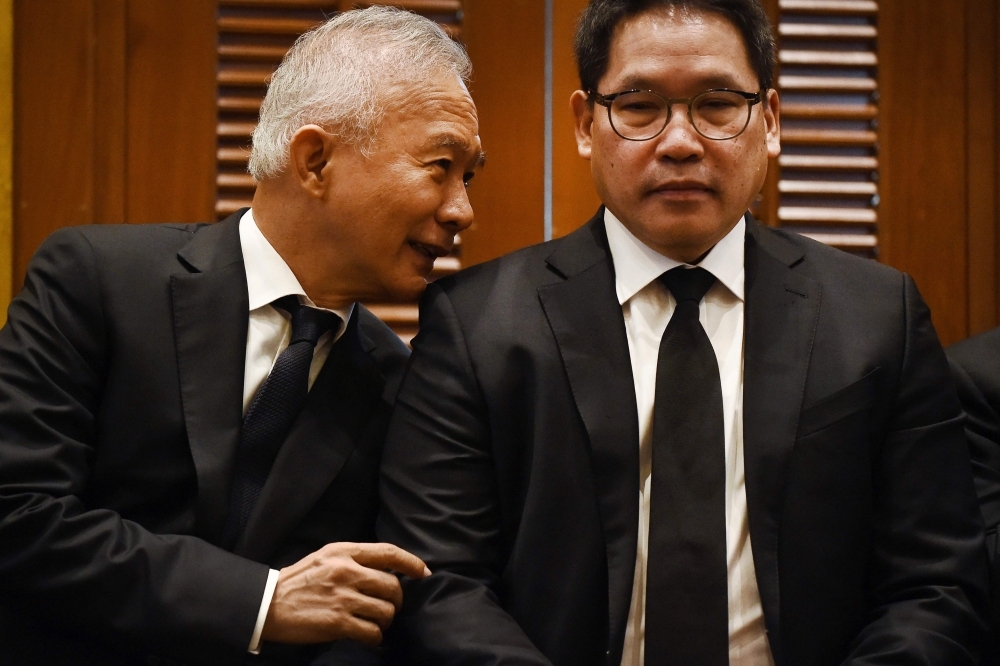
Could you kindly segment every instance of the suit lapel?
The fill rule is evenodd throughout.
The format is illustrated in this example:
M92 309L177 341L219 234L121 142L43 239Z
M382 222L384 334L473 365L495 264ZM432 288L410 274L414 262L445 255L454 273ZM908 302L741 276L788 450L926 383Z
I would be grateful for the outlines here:
M226 518L230 477L241 428L244 372L248 318L248 292L238 230L240 211L223 222L200 229L178 255L187 270L170 277L175 339L183 410L187 433L198 481L197 533L214 542L219 537Z
M639 443L638 420L632 370L622 312L617 300L613 265L605 234L602 209L585 227L563 240L547 261L550 267L566 279L539 289L539 296L563 359L573 397L589 437L592 464L607 553L609 584L609 663L619 663L630 605L636 557L639 481Z
M303 519L334 480L354 450L381 396L386 381L369 354L373 345L358 327L359 309L357 306L344 334L335 344L303 407L277 457L245 530L233 552L257 561L267 561L274 549Z
M775 661L780 665L778 542L784 483L793 447L822 296L820 284L791 270L803 257L802 251L781 237L761 227L748 214L746 245L746 277L743 422L745 474L750 533L758 586Z

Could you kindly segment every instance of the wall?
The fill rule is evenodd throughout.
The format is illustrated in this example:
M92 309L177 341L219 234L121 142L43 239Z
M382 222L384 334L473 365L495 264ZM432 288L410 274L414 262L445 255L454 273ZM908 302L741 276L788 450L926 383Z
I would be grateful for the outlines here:
M14 224L11 262L14 291L20 289L26 266L39 243L55 229L69 225L122 222L207 221L214 219L215 112L215 2L208 0L65 0L59 3L14 0L14 119L17 139L14 150Z

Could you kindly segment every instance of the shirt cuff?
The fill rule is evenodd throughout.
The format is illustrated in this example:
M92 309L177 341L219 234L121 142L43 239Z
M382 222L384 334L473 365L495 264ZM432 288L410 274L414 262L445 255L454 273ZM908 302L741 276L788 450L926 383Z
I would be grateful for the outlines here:
M260 651L261 636L269 608L271 603L278 579L279 571L272 569L269 572L261 604L248 650L250 654L258 655Z

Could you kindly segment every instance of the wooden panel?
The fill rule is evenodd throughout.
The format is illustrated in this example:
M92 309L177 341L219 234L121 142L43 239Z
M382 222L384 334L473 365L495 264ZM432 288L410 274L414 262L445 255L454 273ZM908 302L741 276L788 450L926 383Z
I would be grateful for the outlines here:
M94 4L95 20L94 121L94 200L93 221L101 223L122 223L126 221L126 188L127 176L126 161L127 129L126 118L127 108L126 71L127 49L127 0L96 0Z
M471 90L479 112L481 138L488 157L488 164L469 190L475 214L475 223L464 235L463 259L468 265L481 262L542 240L544 225L544 3L537 0L465 0L463 32L475 69Z
M94 204L91 167L94 156L94 132L93 5L91 0L65 0L56 5L35 0L16 0L14 6L15 26L14 114L17 137L14 153L14 197L15 205L13 287L15 292L20 290L27 263L42 240L59 227L92 222Z
M215 193L215 96L216 7L214 0L131 0L128 5L127 132L127 222L177 221L182 222L208 221L213 218ZM175 82L184 82L180 90Z
M591 218L601 203L593 184L589 162L578 156L574 132L574 123L569 101L571 94L579 88L579 80L572 46L578 18L587 5L587 0L554 0L554 22L553 131L553 237L560 237L576 229Z
M968 133L968 208L969 334L974 334L993 328L1000 322L998 318L997 223L998 130L997 125L998 108L997 31L998 13L996 0L968 0L966 18L967 41L966 48L968 87L967 111Z
M782 154L777 163L777 183L771 177L764 193L766 220L862 256L875 257L878 250L875 226L879 222L878 151L878 54L876 50L878 4L874 2L827 0L778 0L779 67L778 88L782 98Z
M946 345L967 336L968 307L967 302L966 193L967 177L965 155L967 128L966 111L965 48L955 48L965 42L965 18L954 3L943 3L938 0L881 0L881 23L891 26L879 39L879 59L881 66L880 187L882 191L879 232L880 259L911 274L929 305L940 337ZM939 48L926 48L931 43L950 46Z
M12 293L12 246L13 128L13 0L0 0L0 327L6 322L6 312Z

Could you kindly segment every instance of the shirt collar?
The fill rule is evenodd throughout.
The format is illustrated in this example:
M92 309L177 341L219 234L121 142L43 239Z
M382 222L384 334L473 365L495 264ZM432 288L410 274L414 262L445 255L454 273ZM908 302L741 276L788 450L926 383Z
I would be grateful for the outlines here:
M346 308L332 310L318 307L306 294L291 269L262 233L256 223L252 211L248 209L241 218L239 226L240 238L247 279L250 312L273 303L276 299L289 295L297 295L301 304L335 313L345 322L349 321L354 309L354 303Z
M620 305L624 304L666 271L685 264L669 258L650 248L632 234L612 212L605 207L605 224L616 275L616 290ZM732 230L710 250L699 266L710 272L737 298L744 301L745 275L745 242L746 222L742 217Z

